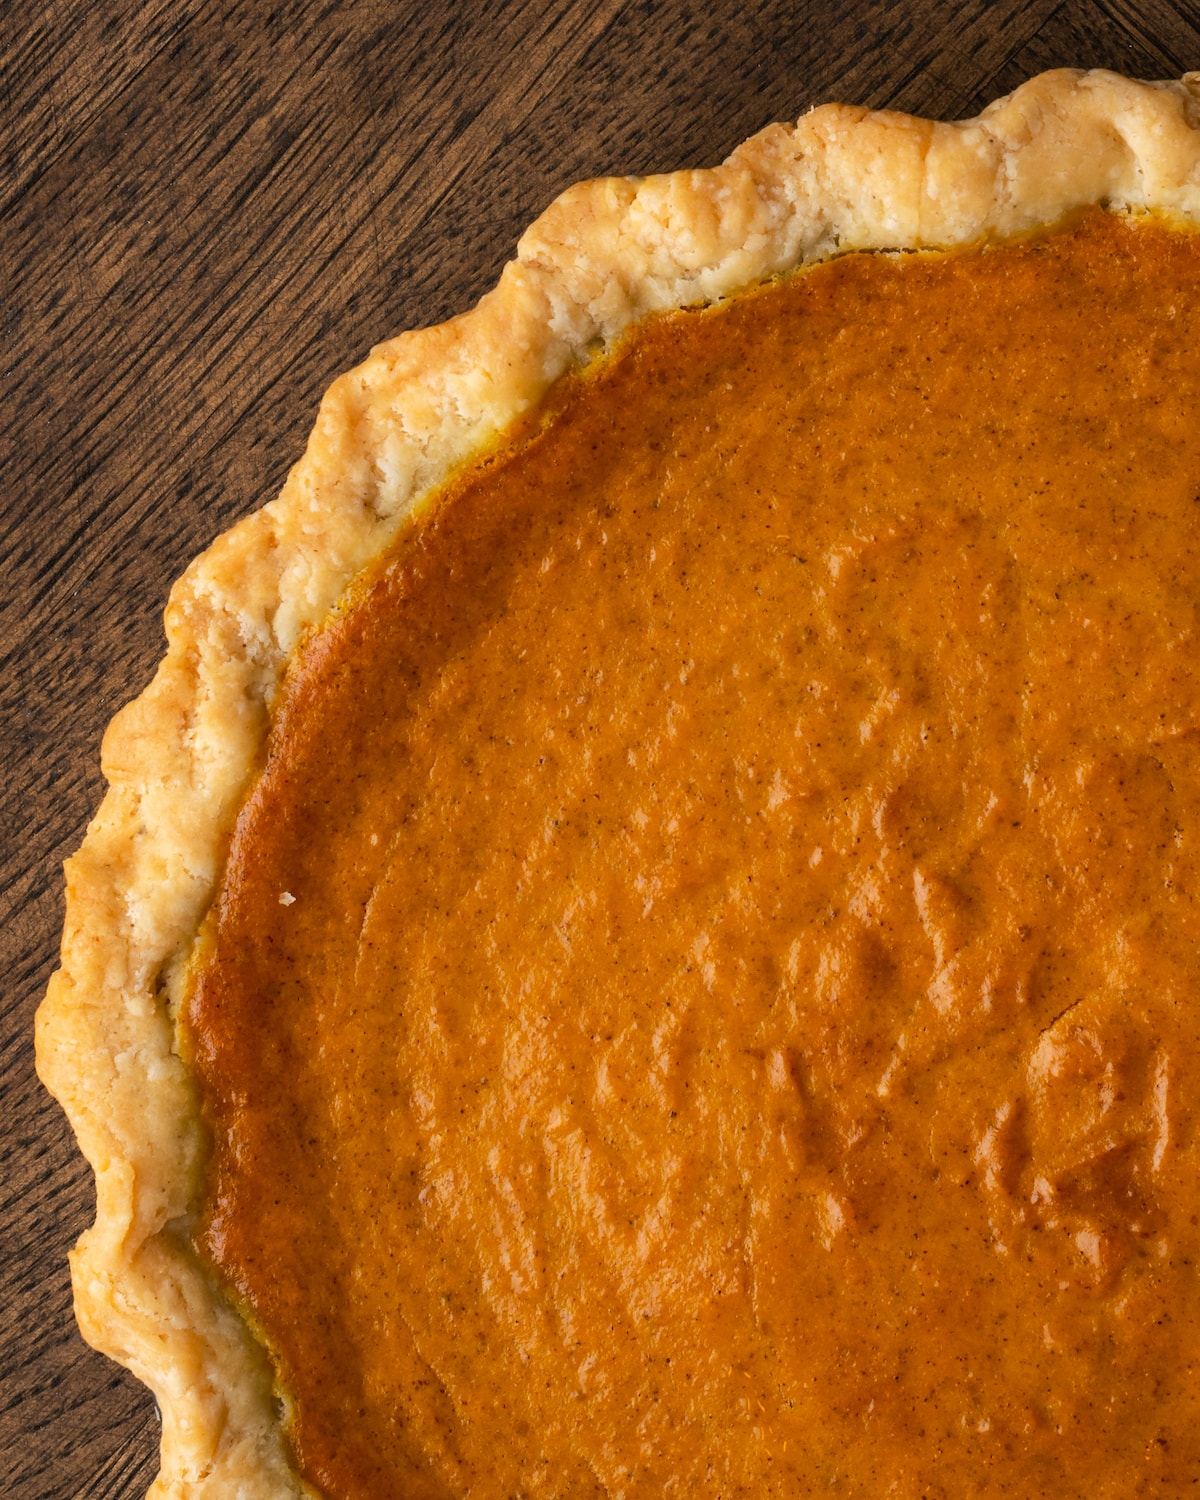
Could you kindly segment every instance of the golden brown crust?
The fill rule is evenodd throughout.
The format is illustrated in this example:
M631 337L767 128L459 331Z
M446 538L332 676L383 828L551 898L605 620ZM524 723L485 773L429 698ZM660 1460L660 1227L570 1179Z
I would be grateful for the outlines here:
M305 631L318 625L359 570L389 542L424 494L496 436L560 374L649 312L712 300L809 261L846 249L945 247L1026 231L1088 203L1167 212L1200 224L1200 74L1176 83L1140 84L1105 73L1061 72L1040 76L972 121L945 125L845 106L818 108L793 127L772 126L739 147L722 167L653 178L600 180L570 189L527 231L498 285L473 311L442 326L390 340L328 390L306 451L278 498L218 540L175 585L166 614L168 652L149 688L112 721L102 751L109 790L68 873L68 907L61 962L38 1018L38 1070L65 1107L97 1178L97 1218L72 1255L77 1314L85 1336L153 1388L163 1414L162 1470L153 1495L257 1498L306 1493L288 1462L265 1358L189 1253L186 1231L204 1156L192 1085L176 1052L173 1015L189 953L218 878L233 817L260 753L272 697L289 654Z

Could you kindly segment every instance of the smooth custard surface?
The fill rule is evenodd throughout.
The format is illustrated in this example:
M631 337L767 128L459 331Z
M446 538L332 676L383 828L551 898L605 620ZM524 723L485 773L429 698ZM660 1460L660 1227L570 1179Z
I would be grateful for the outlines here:
M1200 1468L1197 1091L1200 1080L1200 430L1200 246L1195 235L1096 213L1046 237L951 256L848 256L717 308L651 320L610 359L563 386L507 447L454 483L297 661L278 705L265 767L244 808L183 1021L215 1143L197 1243L252 1318L280 1365L301 1470L335 1500L436 1496L1114 1496L1192 1494Z

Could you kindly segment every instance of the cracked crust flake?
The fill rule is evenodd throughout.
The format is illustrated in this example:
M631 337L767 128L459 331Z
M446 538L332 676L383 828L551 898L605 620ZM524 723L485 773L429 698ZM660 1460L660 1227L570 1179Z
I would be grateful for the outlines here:
M305 453L276 499L222 536L176 583L165 615L168 651L148 689L112 720L101 751L109 790L67 870L68 896L61 964L38 1015L37 1054L40 1077L63 1104L97 1179L97 1218L71 1255L75 1302L83 1335L152 1388L163 1416L162 1468L152 1496L252 1499L312 1494L291 1467L267 1359L191 1253L187 1227L201 1183L204 1150L194 1088L176 1051L173 1018L193 942L219 879L232 822L258 759L274 692L296 642L320 624L354 576L389 543L422 496L498 435L565 371L651 312L708 302L833 253L863 249L947 248L1030 231L1087 204L1160 212L1200 224L1200 74L1149 85L1101 72L1058 71L1037 77L972 120L947 124L841 105L818 107L793 126L772 125L737 148L722 166L649 178L596 180L568 189L525 234L495 289L463 317L386 342L327 391Z

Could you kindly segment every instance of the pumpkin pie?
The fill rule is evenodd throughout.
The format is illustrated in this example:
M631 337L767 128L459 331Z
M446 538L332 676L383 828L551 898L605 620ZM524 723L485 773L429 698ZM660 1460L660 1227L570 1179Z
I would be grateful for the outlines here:
M69 870L64 960L39 1017L39 1063L97 1173L97 1219L72 1256L82 1331L152 1386L163 1414L162 1496L852 1495L1183 1495L1200 1472L1200 1139L1200 427L1200 87L1064 72L1037 78L974 120L950 125L832 105L756 136L717 169L575 187L528 231L498 287L464 318L389 342L333 386L283 494L198 558L171 594L164 664L105 737L106 798Z

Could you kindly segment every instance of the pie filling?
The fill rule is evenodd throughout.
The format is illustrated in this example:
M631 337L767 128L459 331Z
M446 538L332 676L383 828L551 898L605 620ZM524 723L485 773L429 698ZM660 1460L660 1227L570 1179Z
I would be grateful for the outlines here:
M264 768L243 809L182 1020L215 1143L195 1242L273 1352L299 1470L333 1500L438 1496L1084 1496L1189 1494L1200 1468L1200 1150L1200 422L1200 242L1190 233L1095 213L1035 239L946 256L847 256L721 306L650 320L610 358L563 384L505 447L450 485L297 659L278 703Z

